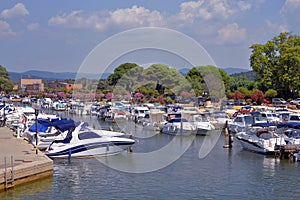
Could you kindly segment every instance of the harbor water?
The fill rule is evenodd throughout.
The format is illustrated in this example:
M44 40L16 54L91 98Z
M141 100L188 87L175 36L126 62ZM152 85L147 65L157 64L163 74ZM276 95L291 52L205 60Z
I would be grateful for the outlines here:
M159 169L143 173L130 173L110 168L102 160L118 162L122 165L124 155L130 157L132 153L126 151L122 154L99 159L91 158L64 160L54 160L54 166L53 177L21 186L9 191L0 193L0 199L78 199L193 199L300 199L299 170L299 163L254 153L243 150L235 140L232 149L223 148L226 142L223 132L208 155L203 158L199 158L199 152L207 136L195 136L186 151L172 163ZM173 140L174 136L160 134L144 131L133 124L127 126L132 126L136 141L133 147L133 153L138 152L146 153L160 149L169 144ZM85 116L72 116L75 120L86 121L96 128L109 128L113 125L100 122L95 117ZM124 124L116 124L111 128L118 129L124 129ZM188 138L183 137L180 139L183 144ZM181 149L179 142L177 147ZM136 159L132 156L131 160Z

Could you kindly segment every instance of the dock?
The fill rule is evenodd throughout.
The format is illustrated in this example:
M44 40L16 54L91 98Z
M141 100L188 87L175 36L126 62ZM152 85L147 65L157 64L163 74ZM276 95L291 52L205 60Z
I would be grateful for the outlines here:
M52 176L53 174L53 161L45 155L42 151L37 151L36 155L36 149L30 144L22 138L16 138L13 133L9 128L5 127L1 127L0 130L0 192L13 188L19 185L28 183L37 180Z
M300 144L288 144L286 145L275 145L275 156L280 158L281 159L289 159L295 154L293 153L298 153L300 150Z

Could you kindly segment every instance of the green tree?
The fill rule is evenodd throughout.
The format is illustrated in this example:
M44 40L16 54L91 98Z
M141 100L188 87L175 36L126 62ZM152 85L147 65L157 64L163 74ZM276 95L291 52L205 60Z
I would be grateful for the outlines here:
M258 76L258 80L260 84L260 90L266 91L269 89L274 89L278 92L279 96L292 97L292 91L299 90L300 86L300 36L291 35L289 32L284 32L277 36L271 40L264 44L253 44L250 48L252 49L252 53L250 57L250 63L253 70Z
M226 85L230 82L231 78L229 77L225 71L218 68L217 67L208 65L209 66L202 66L194 67L187 73L186 77L189 82L197 95L198 96L202 95L203 92L209 92L209 95L212 96L216 97L221 98L225 97L225 85Z
M277 91L273 89L269 89L265 92L265 96L268 98L273 98L277 96Z
M12 91L14 85L12 81L10 80L9 75L6 69L6 68L1 65L0 66L0 90L5 92L8 93L11 91Z
M142 71L143 69L143 68L134 63L126 63L122 64L115 69L113 74L109 75L109 77L107 78L109 85L115 86L117 83L126 87L130 87L130 86L134 80L135 81L137 73ZM122 83L118 83L118 82L122 77Z
M159 84L164 88L164 92L169 94L170 95L178 95L183 91L189 91L192 89L190 86L189 82L175 69L165 65L161 64L154 64L149 67L143 71L142 75L143 79L143 82L141 82L141 85L148 85L149 89L151 88L155 88L156 85Z

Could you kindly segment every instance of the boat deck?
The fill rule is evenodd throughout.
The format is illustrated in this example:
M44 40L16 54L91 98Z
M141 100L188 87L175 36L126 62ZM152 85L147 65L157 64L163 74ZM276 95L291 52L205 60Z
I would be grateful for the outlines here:
M21 138L16 138L11 130L6 127L1 127L0 130L0 191L6 190L15 186L43 178L47 177L52 176L53 172L53 161L41 152L39 150L37 155L36 150L31 144Z

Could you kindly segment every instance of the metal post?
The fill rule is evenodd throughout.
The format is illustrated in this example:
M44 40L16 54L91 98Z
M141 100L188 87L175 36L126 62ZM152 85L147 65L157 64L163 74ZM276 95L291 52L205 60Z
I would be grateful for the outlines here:
M14 181L14 169L13 156L11 156L11 160L12 170L12 184Z
M6 120L5 117L6 119L5 112L5 105L6 105L4 100L3 104L4 102L3 113L3 128L5 125Z
M6 161L6 157L4 157L5 173L5 190L7 187L7 182L8 184L7 175L7 168Z
M36 154L38 154L38 120L37 122L38 111L39 110L35 109L35 119L36 133L35 135L36 139Z

